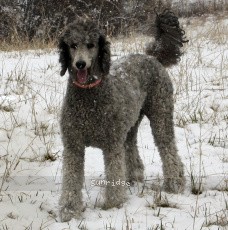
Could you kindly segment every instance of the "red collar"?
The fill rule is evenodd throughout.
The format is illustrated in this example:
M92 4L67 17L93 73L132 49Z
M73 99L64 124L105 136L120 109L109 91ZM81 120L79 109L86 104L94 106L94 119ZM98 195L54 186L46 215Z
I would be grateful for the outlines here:
M87 84L83 85L77 82L78 81L73 81L73 84L78 87L81 88L85 89L89 89L93 88L97 86L101 83L101 79L97 79L96 81L90 84Z

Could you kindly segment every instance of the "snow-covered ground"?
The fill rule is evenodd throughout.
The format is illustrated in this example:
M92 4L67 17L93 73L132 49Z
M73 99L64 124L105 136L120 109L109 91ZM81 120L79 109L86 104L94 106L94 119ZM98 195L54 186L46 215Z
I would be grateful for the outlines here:
M87 229L91 230L104 229L128 230L132 229L149 230L161 229L166 230L209 230L228 229L228 76L228 19L220 19L212 17L203 19L191 19L184 22L187 35L190 40L185 48L186 52L179 65L169 70L175 89L175 125L176 139L180 155L185 165L185 171L188 182L184 193L176 195L159 191L159 186L162 182L161 162L153 140L147 118L143 120L138 133L138 145L142 159L145 165L145 183L136 185L127 189L129 200L119 209L101 210L104 187L91 185L91 180L104 178L104 169L102 153L99 149L87 148L86 153L85 184L83 191L83 197L86 208L82 220L73 220L68 223L61 223L58 216L58 201L60 194L61 181L62 149L58 123L60 109L66 86L67 77L59 77L59 70L58 55L56 50L9 52L0 52L0 230L43 229L59 230L64 229ZM113 60L132 52L143 52L143 48L148 38L140 36L133 36L129 38L124 38L112 42Z

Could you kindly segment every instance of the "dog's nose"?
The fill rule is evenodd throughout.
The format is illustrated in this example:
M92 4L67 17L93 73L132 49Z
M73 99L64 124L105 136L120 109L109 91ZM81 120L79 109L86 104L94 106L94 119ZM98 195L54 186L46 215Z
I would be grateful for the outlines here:
M83 69L86 65L86 62L84 61L77 61L76 63L76 67L79 69Z

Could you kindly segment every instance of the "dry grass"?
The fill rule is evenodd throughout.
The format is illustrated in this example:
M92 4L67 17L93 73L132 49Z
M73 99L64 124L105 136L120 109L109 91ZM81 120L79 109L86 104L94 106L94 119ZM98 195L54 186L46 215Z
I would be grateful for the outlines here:
M15 38L10 41L8 41L4 40L0 41L0 51L8 52L13 51L33 50L40 50L51 49L56 48L56 40L51 40L47 41L40 39L35 39L31 41L30 42L28 38L24 38L18 37L15 40Z

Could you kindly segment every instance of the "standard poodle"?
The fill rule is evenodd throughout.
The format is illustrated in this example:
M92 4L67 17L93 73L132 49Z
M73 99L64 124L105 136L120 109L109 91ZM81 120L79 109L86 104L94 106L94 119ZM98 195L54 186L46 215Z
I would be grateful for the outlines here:
M156 25L155 42L147 47L146 54L133 54L119 59L111 64L110 59L110 44L94 22L87 20L80 19L68 25L59 42L61 70L62 77L68 69L69 74L68 85L63 104L60 123L62 140L64 146L63 159L63 171L62 192L60 200L60 217L62 221L68 221L72 218L79 218L83 210L82 191L84 177L85 147L90 146L100 148L103 152L107 185L105 189L105 197L104 208L121 207L126 197L125 187L121 185L111 186L117 181L126 181L130 182L137 181L142 182L144 177L144 167L137 148L137 130L144 115L149 119L154 139L162 160L164 180L163 189L168 192L177 193L183 190L185 183L183 165L177 151L175 140L173 118L173 86L165 67L177 63L181 55L180 49L184 41L184 31L180 29L178 20L173 13L166 11L156 17Z

